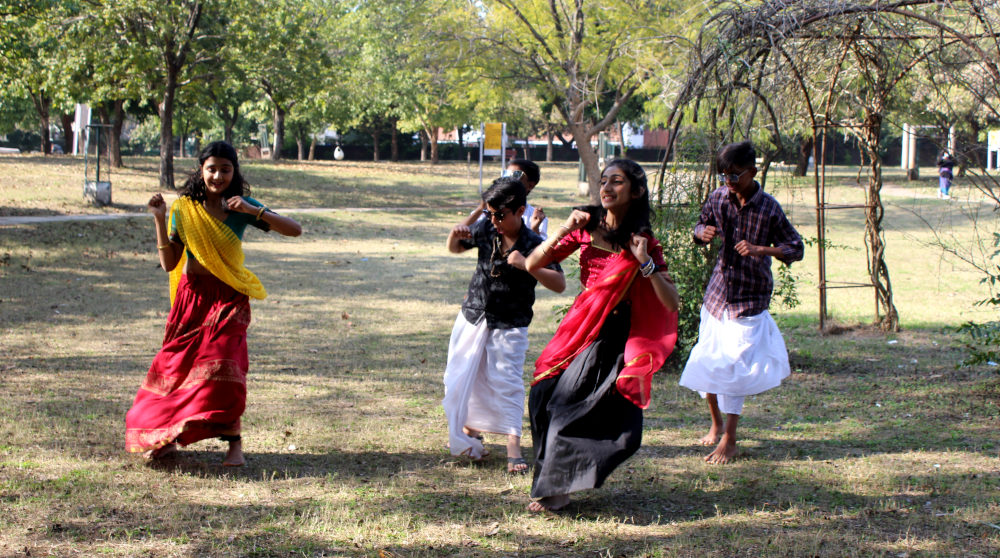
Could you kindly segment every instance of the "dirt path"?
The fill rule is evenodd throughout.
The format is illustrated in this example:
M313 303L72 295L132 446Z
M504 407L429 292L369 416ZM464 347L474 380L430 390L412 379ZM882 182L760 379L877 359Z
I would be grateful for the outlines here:
M90 214L43 216L10 216L0 217L0 226L15 226L29 224L77 221L102 221L129 218L136 218L149 217L150 213L142 212L107 214L94 215ZM421 211L426 208L371 208L341 207L339 208L302 208L274 209L279 213L295 214L312 213L341 212L400 212Z

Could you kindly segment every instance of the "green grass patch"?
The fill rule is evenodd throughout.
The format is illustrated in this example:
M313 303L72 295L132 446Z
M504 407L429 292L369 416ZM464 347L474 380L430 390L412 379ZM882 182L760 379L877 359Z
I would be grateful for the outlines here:
M995 367L955 368L964 357L963 344L946 328L989 314L973 303L986 296L975 272L931 246L932 231L969 244L976 239L966 216L983 206L958 179L953 203L939 202L929 181L909 185L890 172L885 193L888 262L904 330L889 337L871 329L873 298L869 289L838 289L829 299L837 333L820 334L816 327L816 249L793 267L801 304L793 309L771 308L785 335L794 373L781 388L748 399L741 425L741 457L723 468L704 464L706 449L696 444L708 426L705 403L677 385L676 371L656 376L652 404L645 414L644 446L598 490L580 494L563 514L538 516L525 513L531 477L506 475L502 437L487 437L492 456L475 465L446 452L446 426L440 404L448 338L475 260L446 253L447 231L473 207L479 178L467 164L251 162L245 168L255 196L273 207L289 208L306 230L297 240L249 231L245 244L248 266L259 275L271 296L253 303L248 407L243 421L248 466L234 471L220 467L224 443L211 439L183 449L176 461L152 467L123 452L124 416L161 340L168 307L166 275L158 269L151 218L0 226L0 537L0 555L213 556L990 556L1000 552L999 376ZM140 211L156 186L154 159L128 159L125 170L112 172L116 205L108 209L86 207L80 198L83 162L69 157L0 157L0 216ZM830 216L828 272L840 281L864 279L863 215L845 210ZM574 164L544 164L541 184L531 198L558 223L578 202ZM797 180L773 175L769 186L805 237L815 236L812 191ZM527 361L533 362L556 327L558 309L571 298L539 290ZM862 194L852 169L838 169L830 191L831 203L856 203ZM991 213L980 228L997 226Z

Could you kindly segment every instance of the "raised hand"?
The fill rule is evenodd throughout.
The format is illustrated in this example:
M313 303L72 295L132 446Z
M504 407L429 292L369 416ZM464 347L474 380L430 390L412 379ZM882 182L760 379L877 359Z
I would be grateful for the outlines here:
M530 219L529 225L531 229L537 232L542 222L546 217L545 213L541 207L536 207Z
M578 209L574 209L563 226L571 232L583 228L588 222L590 218L590 214L584 211Z
M452 230L452 234L457 238L462 239L467 239L471 238L471 231L468 225L460 224L455 226Z
M645 236L637 234L632 234L629 243L629 249L640 265L644 264L651 258L648 254L648 240Z
M166 215L167 206L161 194L156 192L150 199L147 205L150 212L153 214L154 218L160 219L164 219Z

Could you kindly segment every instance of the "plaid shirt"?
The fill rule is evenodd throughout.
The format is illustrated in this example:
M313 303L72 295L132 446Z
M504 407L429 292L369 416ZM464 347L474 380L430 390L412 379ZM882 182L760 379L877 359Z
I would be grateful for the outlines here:
M783 212L778 202L755 182L757 190L742 208L726 187L721 187L710 194L702 209L699 220L694 229L694 239L697 244L705 244L698 236L707 225L717 227L716 237L722 239L719 256L705 293L703 305L712 315L721 320L726 310L731 318L756 315L768 309L773 288L770 256L741 256L733 247L742 240L758 246L777 246L784 255L778 259L786 263L802 260L804 251L803 241Z

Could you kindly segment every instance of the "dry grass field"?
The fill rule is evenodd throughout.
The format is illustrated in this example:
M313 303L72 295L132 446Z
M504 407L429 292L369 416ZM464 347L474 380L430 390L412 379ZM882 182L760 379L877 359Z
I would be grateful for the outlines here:
M124 415L161 341L168 305L166 276L158 267L150 217L0 226L0 556L481 556L888 556L996 556L1000 551L1000 381L996 366L957 368L966 353L961 339L948 329L970 319L991 319L996 313L973 303L987 296L980 274L931 245L934 234L968 247L977 240L967 215L978 213L981 234L997 230L996 217L960 179L953 203L935 200L932 182L906 183L891 175L885 191L889 265L904 330L887 336L869 328L874 306L869 288L832 291L830 309L838 334L817 332L815 246L795 268L800 306L772 309L788 343L794 374L781 388L747 400L739 458L727 466L708 466L696 441L707 427L707 412L698 396L677 386L677 362L654 378L653 402L645 415L644 446L599 489L581 494L560 514L527 514L530 477L506 475L501 438L486 438L493 455L477 465L448 455L441 396L448 337L475 259L446 253L445 236L476 199L479 172L465 164L248 162L244 167L255 197L301 220L305 233L293 239L249 231L244 245L249 267L259 275L271 296L253 303L248 407L243 419L247 466L237 470L221 468L223 442L206 441L184 448L176 459L152 466L123 451ZM136 158L112 175L114 206L92 209L80 201L83 162L72 157L0 157L0 216L139 212L156 186L156 160ZM844 209L829 218L829 273L839 281L860 281L866 276L862 215ZM550 164L531 200L560 221L575 203L575 165ZM768 184L804 237L816 237L813 190L779 174ZM532 363L557 326L554 308L572 297L539 291L527 360ZM838 170L830 201L856 203L861 197L853 169ZM192 160L179 160L176 168L190 171Z

